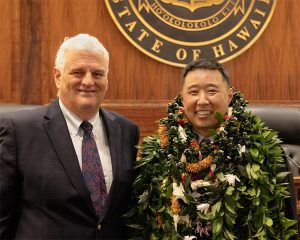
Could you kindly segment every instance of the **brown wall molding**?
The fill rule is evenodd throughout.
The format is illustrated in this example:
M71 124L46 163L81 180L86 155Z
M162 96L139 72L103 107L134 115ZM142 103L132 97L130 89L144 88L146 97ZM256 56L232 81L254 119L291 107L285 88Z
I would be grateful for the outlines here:
M162 108L167 106L167 104L172 100L148 100L150 101L142 100L105 100L103 104L102 105L103 107L114 108L124 109L131 108Z
M147 100L149 101L141 100L105 100L102 105L104 107L112 109L126 109L131 108L129 109L151 108L155 109L160 108L166 108L168 104L173 100L171 99L169 100ZM287 106L291 106L300 107L300 101L296 101L276 100L251 100L250 99L249 104L254 105L276 105L280 106L282 105Z

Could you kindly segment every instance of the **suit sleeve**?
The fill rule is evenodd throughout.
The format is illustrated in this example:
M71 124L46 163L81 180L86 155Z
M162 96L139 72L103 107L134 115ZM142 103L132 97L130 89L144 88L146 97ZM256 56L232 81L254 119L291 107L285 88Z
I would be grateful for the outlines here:
M18 172L17 167L17 145L13 128L12 122L10 120L2 118L4 119L0 119L0 239L13 239L16 229L18 210L20 205L19 202L19 196L20 188Z

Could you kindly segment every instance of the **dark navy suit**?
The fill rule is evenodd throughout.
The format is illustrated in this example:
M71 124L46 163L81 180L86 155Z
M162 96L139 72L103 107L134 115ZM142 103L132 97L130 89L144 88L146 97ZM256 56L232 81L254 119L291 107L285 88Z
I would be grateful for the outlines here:
M131 195L131 186L133 178L133 162L135 161L139 136L139 131L137 126L127 119L113 112L102 109L100 111L106 131L111 157L113 172L113 180L103 215L99 219L96 215L92 205L88 190L85 184L72 141L57 99L47 106L43 106L32 110L21 111L8 115L0 120L0 239L121 239L126 238L123 218L120 216L126 212Z

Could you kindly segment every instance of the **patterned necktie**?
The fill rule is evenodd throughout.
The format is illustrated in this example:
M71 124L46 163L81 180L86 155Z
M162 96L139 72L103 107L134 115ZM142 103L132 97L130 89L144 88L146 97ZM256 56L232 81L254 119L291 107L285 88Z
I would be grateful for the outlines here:
M90 192L91 199L94 207L98 216L100 215L104 207L105 201L107 197L107 192L104 175L99 155L92 131L93 127L91 123L85 121L79 126L84 130L84 134L82 144L82 172L87 186Z

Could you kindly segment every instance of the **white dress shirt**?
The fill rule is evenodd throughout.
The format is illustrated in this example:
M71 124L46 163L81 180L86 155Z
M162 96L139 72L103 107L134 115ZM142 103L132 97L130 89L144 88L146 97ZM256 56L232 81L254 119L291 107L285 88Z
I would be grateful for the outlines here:
M111 159L111 157L108 143L105 129L104 128L103 121L98 111L98 113L95 116L88 120L93 126L93 133L96 143L100 158L104 174L106 184L107 192L109 192L112 183L113 177ZM62 111L67 124L68 129L77 155L80 167L82 170L82 143L84 132L80 127L82 120L76 115L67 109L59 99L59 104Z

